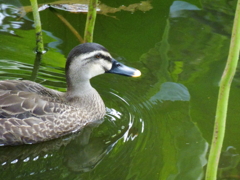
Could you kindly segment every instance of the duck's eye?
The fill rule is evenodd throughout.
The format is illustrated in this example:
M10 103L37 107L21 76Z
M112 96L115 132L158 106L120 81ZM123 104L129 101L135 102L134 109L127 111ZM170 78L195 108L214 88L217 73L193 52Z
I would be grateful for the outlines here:
M95 59L96 58L98 59L102 57L99 55L95 55Z

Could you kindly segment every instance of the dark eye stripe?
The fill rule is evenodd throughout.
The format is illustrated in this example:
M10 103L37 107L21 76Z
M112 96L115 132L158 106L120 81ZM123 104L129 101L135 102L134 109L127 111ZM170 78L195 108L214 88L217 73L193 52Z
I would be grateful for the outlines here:
M84 65L85 65L91 62L92 61L96 61L100 59L103 59L109 62L112 62L112 58L110 56L106 56L100 53L99 53L97 54L96 54L90 57L83 59L84 63L85 61Z
M111 58L109 56L105 56L102 54L97 54L94 56L96 59L100 59L101 58L110 62L111 62Z
M110 57L108 56L104 56L104 59L110 62L112 61Z

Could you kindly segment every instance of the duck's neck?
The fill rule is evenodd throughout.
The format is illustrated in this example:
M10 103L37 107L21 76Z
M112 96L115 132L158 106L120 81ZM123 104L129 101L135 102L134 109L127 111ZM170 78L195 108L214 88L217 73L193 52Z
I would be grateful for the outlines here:
M83 81L85 82L78 83L78 86L74 85L69 86L66 94L66 98L69 104L76 106L86 111L93 121L94 120L101 119L105 114L105 106L103 101L98 93L91 85L89 81Z
M66 94L68 98L80 97L88 95L90 93L94 93L96 92L94 88L91 85L89 80L85 80L87 81L78 82L77 84L70 83L68 86L67 92Z

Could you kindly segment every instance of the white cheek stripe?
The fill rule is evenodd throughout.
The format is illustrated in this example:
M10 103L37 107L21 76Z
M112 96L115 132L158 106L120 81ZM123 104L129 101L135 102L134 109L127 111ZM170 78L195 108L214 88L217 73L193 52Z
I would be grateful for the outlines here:
M99 50L95 51L88 53L82 54L77 58L84 59L82 60L87 59L94 56L95 55L99 54L99 53L105 56L112 58L112 56L107 52Z
M112 63L108 61L105 60L101 60L100 63L101 65L104 70L104 73L106 69L107 71L111 69L112 67Z

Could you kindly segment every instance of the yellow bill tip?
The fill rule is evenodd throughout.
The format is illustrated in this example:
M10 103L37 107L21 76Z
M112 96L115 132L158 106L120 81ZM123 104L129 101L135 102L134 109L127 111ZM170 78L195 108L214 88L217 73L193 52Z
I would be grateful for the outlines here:
M137 77L141 76L141 72L138 70L136 70L132 76L133 77Z

